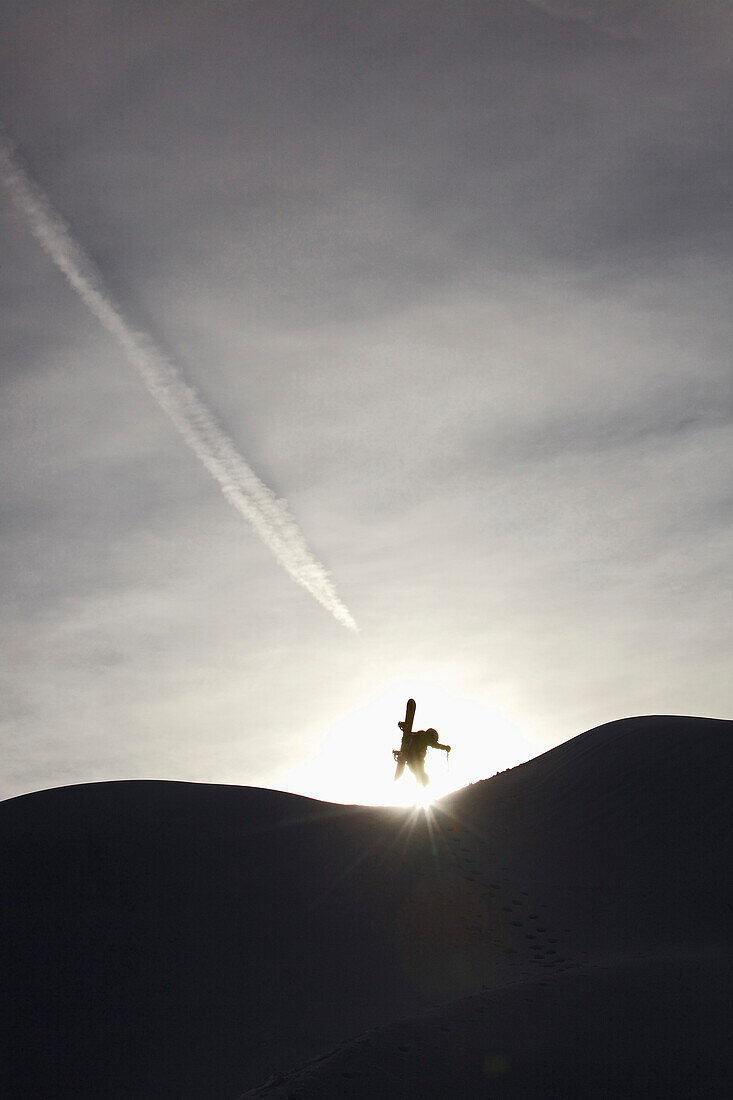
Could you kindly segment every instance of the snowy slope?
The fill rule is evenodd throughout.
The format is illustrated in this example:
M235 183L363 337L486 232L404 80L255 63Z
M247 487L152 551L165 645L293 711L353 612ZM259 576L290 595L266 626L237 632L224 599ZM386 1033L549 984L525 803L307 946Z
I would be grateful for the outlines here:
M435 1010L369 1032L295 1072L245 1094L249 1098L316 1100L395 1098L402 1100L456 1097L600 1097L726 1097L732 1068L730 1048L731 966L714 957L667 957L597 961L463 999Z
M657 1095L696 1095L681 1085L702 1062L711 1081L725 1068L719 1034L728 1008L730 907L721 877L730 853L729 784L733 723L702 719L641 718L599 727L522 766L455 794L427 818L420 812L341 807L260 789L154 782L95 784L42 792L0 803L3 1008L11 1041L3 1096L232 1098L251 1088L255 1095L446 1096L455 1088L521 1095L588 1095L591 1071L617 1083L615 1095L634 1094L628 1080L658 1080L673 1048L678 1070Z
M447 839L474 894L475 911L464 915L482 942L484 958L508 955L516 961L513 974L499 973L481 991L371 1031L281 1079L246 1094L253 1097L337 1098L485 1096L528 1097L721 1097L727 1095L733 1069L731 1023L733 973L732 910L728 868L732 864L730 792L733 723L699 719L655 717L626 720L595 729L522 766L458 793L442 805L451 825L461 824ZM433 919L429 892L425 909L429 925Z

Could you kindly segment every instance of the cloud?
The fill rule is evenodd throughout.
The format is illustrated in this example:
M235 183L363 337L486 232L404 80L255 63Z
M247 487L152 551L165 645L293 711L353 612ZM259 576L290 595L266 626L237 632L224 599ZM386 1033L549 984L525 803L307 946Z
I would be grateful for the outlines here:
M7 779L7 793L68 780L141 776L269 783L312 751L320 730L389 677L450 667L467 687L500 703L543 747L606 719L636 712L729 713L730 613L724 598L732 560L725 416L731 409L730 322L726 284L728 66L716 51L662 19L663 3L639 3L634 20L646 41L632 40L613 0L624 37L518 3L331 5L329 20L313 19L313 5L238 5L142 5L131 20L118 6L88 2L89 22L65 15L79 6L42 1L37 23L15 4L0 66L7 125L26 155L29 170L68 218L125 314L154 336L217 410L266 484L283 489L304 530L327 540L330 567L358 606L362 635L348 641L283 578L167 431L104 330L78 304L15 216L7 219L4 272L5 456L4 601L12 626L12 685L28 713L10 716L7 743L17 742L18 777ZM375 743L347 742L338 764L347 774Z
M617 23L627 16L639 5L620 2L618 0L527 0L531 5L561 19L574 20L602 27L605 30L618 31Z
M131 327L105 288L100 275L43 194L21 167L5 134L0 134L0 175L15 204L24 215L34 236L103 327L119 342L150 393L204 467L211 474L232 506L247 519L287 573L348 629L356 629L354 618L339 597L325 570L310 551L285 502L278 499L247 464L196 390L184 378L179 367L160 352L149 336Z
M685 0L526 0L532 6L538 8L559 19L582 22L618 38L642 38L663 36L674 28L683 29L693 37L701 32L709 42L711 34L730 32L732 15L729 0L709 0L704 4L695 4Z

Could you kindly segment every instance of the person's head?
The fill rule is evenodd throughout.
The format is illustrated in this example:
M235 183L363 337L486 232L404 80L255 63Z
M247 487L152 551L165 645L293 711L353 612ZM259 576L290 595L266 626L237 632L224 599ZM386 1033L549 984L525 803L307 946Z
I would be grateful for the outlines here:
M428 742L433 745L437 744L439 739L437 731L433 728L430 728L426 731Z

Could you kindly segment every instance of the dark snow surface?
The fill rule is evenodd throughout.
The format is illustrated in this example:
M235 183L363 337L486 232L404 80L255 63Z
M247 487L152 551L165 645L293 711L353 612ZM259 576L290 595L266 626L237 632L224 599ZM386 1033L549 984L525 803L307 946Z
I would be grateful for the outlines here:
M2 1097L189 1098L232 1100L246 1092L259 1097L640 1096L714 1097L727 1095L731 1076L731 767L733 723L698 718L646 717L612 723L581 735L536 759L445 799L432 813L335 806L268 790L149 781L72 786L25 796L0 803L3 1032L8 1048L0 1078Z

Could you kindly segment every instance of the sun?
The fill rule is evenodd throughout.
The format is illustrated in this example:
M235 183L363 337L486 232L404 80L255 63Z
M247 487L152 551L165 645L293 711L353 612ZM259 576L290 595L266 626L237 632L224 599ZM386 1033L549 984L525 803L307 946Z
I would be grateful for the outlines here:
M332 719L313 739L314 755L281 777L278 787L328 801L369 805L429 806L444 794L495 774L534 755L533 743L491 700L463 693L448 677L432 676L404 676L384 683L359 704ZM428 749L425 767L431 781L429 787L422 789L407 768L399 781L394 782L395 766L391 752L400 745L401 734L396 723L404 717L407 698L416 699L415 730L435 727L443 744L451 744L451 754Z
M430 810L436 800L436 796L431 790L431 788L418 788L415 793L414 805L426 811Z

